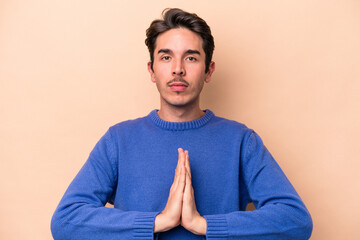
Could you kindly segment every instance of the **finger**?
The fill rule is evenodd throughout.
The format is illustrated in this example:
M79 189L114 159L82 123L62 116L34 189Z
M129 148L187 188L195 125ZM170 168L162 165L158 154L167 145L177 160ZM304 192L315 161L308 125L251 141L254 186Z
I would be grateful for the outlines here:
M180 168L182 159L181 157L181 153L183 150L182 148L178 148L178 160L177 165L175 171L173 185L171 186L176 189L178 185L180 176Z
M177 191L179 191L183 192L185 187L186 181L186 170L184 166L182 164L180 167L180 175L177 188Z
M175 170L174 179L174 180L170 189L171 190L175 190L178 184L179 173L178 175L177 170Z
M189 175L190 174L186 174L186 185L184 191L184 198L187 202L191 201L193 192L192 190L192 186L191 179Z
M185 166L190 178L191 178L191 170L189 160L189 154L187 150L185 152Z
M182 148L178 148L178 160L176 170L177 168L178 173L180 173L180 169L183 164L184 166L184 163L185 159L184 161L185 155L184 150Z
M185 161L185 153L183 149L181 148L178 149L179 154L178 167L178 176L176 180L176 188L179 188L179 191L183 192L184 190L186 179L186 175L185 177L186 172ZM181 184L180 186L178 185Z
M179 173L180 171L180 167L182 159L181 154L183 151L183 149L182 148L178 148L178 160L176 170L178 170Z
M180 160L180 163L179 164L183 166L186 171L186 164L185 166L186 162L186 154L184 150L182 149L181 148L179 156Z

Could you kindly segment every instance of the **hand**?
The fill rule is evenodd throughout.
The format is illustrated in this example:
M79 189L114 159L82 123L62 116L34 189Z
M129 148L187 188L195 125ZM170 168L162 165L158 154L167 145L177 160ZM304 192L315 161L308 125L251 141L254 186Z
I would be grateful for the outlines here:
M175 175L173 183L170 189L168 200L166 205L164 209L161 213L156 216L155 220L154 229L154 233L159 232L167 231L179 225L181 217L183 200L185 185L186 178L185 173L185 152L180 147L178 150L178 162L177 166L175 170Z
M191 180L191 172L189 160L189 156L188 151L185 151L185 159L186 179L184 193L183 197L183 201L181 217L181 225L188 230L195 234L200 235L206 235L207 224L205 218L200 215L197 210L195 202L194 193Z

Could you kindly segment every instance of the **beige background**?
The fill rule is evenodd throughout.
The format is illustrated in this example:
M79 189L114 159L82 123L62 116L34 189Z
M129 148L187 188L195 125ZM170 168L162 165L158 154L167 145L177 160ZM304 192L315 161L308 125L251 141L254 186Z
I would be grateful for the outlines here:
M154 18L158 18L165 7L178 7L197 13L207 21L212 28L216 46L214 59L218 65L212 82L206 86L202 99L202 107L211 109L218 115L243 122L258 132L294 185L312 214L314 225L312 240L358 239L360 232L359 142L360 126L360 0L313 0L291 1L287 0L257 1L252 0L234 1L124 1L0 0L0 239L12 240L51 239L50 226L51 216L68 185L84 162L92 148L109 126L121 121L146 115L153 109L160 107L156 88L150 81L146 68L149 57L144 43L145 30Z

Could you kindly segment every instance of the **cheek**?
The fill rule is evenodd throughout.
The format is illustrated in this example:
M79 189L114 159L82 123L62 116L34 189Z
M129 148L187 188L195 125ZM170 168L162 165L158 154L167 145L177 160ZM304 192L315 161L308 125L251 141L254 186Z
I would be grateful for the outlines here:
M186 66L186 70L187 74L191 74L193 77L200 78L204 78L203 76L205 73L205 65L203 64L190 64Z
M153 67L155 74L156 72L160 73L164 73L168 72L171 68L171 63L167 62L156 62Z
M162 77L157 75L155 78L155 83L158 90L161 91L166 88L166 81L164 81L164 78L160 78Z
M201 91L204 85L204 80L200 80L202 81L199 81L198 86L198 90Z

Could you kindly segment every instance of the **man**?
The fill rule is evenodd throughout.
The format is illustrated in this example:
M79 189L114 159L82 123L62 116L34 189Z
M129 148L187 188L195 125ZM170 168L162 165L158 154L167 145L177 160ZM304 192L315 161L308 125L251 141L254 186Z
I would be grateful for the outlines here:
M151 60L147 65L152 80L156 85L160 94L160 110L155 110L145 117L120 123L110 128L97 144L84 165L69 187L54 214L51 226L54 239L217 239L307 239L311 236L312 226L311 217L300 198L256 133L242 124L215 116L210 110L202 111L199 105L199 97L204 84L210 81L215 68L215 62L211 61L214 48L213 36L206 22L197 16L178 9L169 9L164 12L163 20L154 20L147 31L146 45L148 46ZM257 210L249 212L244 211L249 202L253 202ZM115 204L113 209L103 207L108 202Z

